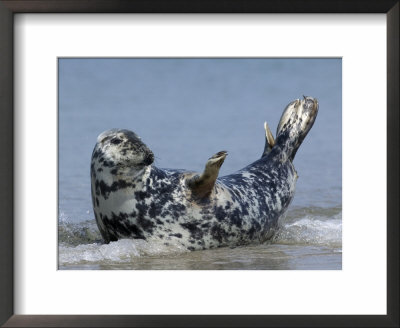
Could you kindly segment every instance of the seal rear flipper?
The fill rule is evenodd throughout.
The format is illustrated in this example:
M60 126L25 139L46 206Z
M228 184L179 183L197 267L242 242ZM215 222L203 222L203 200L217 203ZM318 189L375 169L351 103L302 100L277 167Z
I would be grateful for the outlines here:
M203 198L208 197L211 193L218 175L220 169L227 155L227 151L220 151L211 157L207 162L204 170L201 175L196 175L186 180L186 183L195 198Z
M268 122L264 122L265 136L266 136L265 145L264 151L261 157L263 157L267 155L271 150L274 145L275 145L275 141L271 131L267 123Z
M293 160L298 149L309 131L313 125L317 115L319 107L318 101L311 97L303 96L303 99L298 99L290 103L285 109L282 115L277 128L275 147L273 148L280 149L280 155L284 154L284 158Z

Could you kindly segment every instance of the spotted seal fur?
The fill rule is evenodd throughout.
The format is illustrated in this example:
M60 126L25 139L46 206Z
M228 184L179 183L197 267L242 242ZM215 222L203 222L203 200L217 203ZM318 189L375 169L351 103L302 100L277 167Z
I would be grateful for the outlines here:
M95 218L102 236L107 243L123 238L143 239L149 241L160 240L167 245L173 242L182 245L189 250L193 250L245 244L252 242L261 242L271 237L277 225L278 220L288 207L294 195L297 174L292 162L297 150L314 123L319 108L317 100L309 97L289 103L284 111L279 123L275 140L267 124L264 125L266 137L265 146L261 158L236 173L218 178L218 172L227 155L226 151L218 152L209 159L202 174L181 170L160 169L153 165L154 159L153 153L134 132L121 129L114 129L100 133L92 155L91 166L91 189Z

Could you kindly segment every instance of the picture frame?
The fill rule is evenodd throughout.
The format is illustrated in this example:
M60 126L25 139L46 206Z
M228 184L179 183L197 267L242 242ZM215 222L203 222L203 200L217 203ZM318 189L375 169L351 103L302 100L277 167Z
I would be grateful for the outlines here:
M234 0L229 2L217 1L194 1L188 2L177 0L167 2L158 0L138 1L95 0L91 1L20 1L2 0L0 4L0 105L2 117L0 125L2 155L0 159L0 206L2 213L0 220L0 323L7 327L49 327L60 326L83 327L111 327L173 326L182 327L213 326L238 326L295 327L303 326L316 327L341 326L364 327L368 326L379 327L395 327L399 325L399 288L398 284L399 244L399 204L399 104L399 1L392 0L386 1L314 1L287 0L279 1L246 1ZM19 13L385 13L387 17L387 315L315 316L302 315L282 316L277 315L229 316L186 316L172 315L166 316L120 315L116 316L64 315L14 315L13 224L14 203L13 192L13 152L14 129L13 123L13 15Z

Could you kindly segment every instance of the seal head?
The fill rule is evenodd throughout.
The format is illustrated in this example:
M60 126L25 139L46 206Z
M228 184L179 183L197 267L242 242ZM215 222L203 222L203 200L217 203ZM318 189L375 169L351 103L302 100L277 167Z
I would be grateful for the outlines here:
M94 159L99 158L99 162L103 162L102 166L111 167L135 169L142 169L146 166L151 165L154 161L154 155L151 150L147 147L135 133L131 131L123 129L111 129L100 134L97 139L97 143L93 153Z

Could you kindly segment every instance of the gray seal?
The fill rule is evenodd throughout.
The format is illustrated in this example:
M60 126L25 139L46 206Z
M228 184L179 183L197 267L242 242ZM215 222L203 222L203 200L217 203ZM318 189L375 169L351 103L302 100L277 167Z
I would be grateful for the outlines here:
M235 173L218 178L219 170L227 155L227 151L220 151L207 160L204 171L200 174L183 170L160 169L153 165L154 159L153 153L134 132L122 129L111 129L99 135L91 158L91 190L95 219L105 243L124 238L132 238L178 245L193 250L262 242L271 237L278 226L278 220L285 212L294 196L297 174L293 164L295 154L314 122L319 108L317 100L309 97L289 103L284 111L278 126L275 140L266 122L264 126L265 130L265 147L261 158Z

